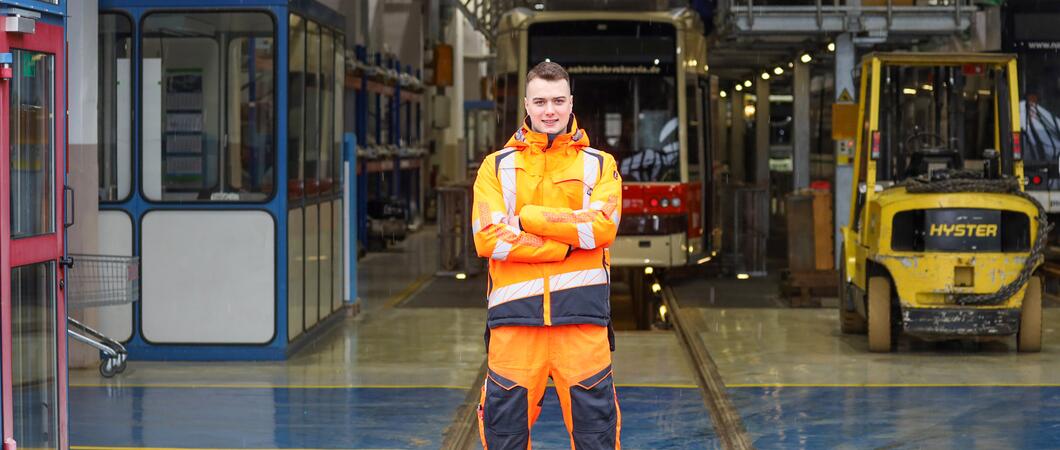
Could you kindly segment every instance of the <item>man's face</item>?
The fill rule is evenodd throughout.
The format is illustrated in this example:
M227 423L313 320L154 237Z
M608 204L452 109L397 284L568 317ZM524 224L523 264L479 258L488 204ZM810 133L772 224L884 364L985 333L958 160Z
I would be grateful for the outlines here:
M533 130L541 133L554 134L563 132L571 116L573 103L569 83L565 80L549 81L538 77L528 83L524 100L526 112L530 119Z

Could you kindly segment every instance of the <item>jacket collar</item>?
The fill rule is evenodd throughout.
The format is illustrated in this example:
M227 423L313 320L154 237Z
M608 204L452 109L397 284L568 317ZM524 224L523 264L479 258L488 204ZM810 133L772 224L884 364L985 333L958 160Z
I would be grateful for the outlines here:
M586 132L578 127L577 120L572 113L570 121L565 132L555 137L550 147L548 135L533 130L529 123L529 117L525 118L522 125L508 141L505 146L518 150L534 147L540 150L546 150L547 148L560 148L564 146L569 146L573 148L578 149L589 146L589 140Z

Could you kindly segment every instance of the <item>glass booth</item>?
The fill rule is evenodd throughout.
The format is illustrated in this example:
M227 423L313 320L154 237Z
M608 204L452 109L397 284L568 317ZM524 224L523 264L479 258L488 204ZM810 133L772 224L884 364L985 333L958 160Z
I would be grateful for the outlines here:
M166 2L155 0L103 0L100 4L100 207L101 253L139 255L142 269L142 299L137 305L106 308L101 331L128 344L130 359L234 360L283 359L323 328L347 304L344 293L342 154L345 55L344 20L338 13L312 1L260 0Z

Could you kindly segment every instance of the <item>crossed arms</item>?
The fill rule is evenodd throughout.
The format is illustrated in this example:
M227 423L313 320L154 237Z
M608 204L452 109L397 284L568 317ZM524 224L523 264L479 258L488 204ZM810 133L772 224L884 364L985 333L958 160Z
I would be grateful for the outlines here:
M612 158L606 158L599 179L590 196L589 207L576 210L528 204L510 214L506 209L501 184L492 164L482 164L475 181L472 220L476 248L479 256L501 261L532 263L555 262L565 260L574 250L589 250L610 245L615 238L620 212L621 181Z

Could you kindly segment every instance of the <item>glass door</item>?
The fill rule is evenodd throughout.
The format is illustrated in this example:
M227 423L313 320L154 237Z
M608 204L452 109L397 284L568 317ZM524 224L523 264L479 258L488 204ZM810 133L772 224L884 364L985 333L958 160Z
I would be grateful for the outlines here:
M33 34L0 33L0 62L6 62L0 78L0 163L8 168L0 171L0 277L2 281L3 353L3 435L5 444L13 440L19 448L66 448L66 311L62 285L64 246L64 225L65 121L63 32L61 27L38 23Z

